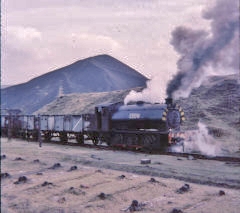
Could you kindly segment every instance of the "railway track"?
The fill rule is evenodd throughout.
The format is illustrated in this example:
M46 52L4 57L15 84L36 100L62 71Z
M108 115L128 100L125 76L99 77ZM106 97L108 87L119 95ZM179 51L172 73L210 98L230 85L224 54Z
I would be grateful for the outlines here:
M42 143L47 143L60 145L77 146L94 149L101 150L105 150L114 151L118 150L119 151L129 151L141 153L156 154L163 155L167 155L171 156L180 157L186 158L190 160L195 160L199 159L204 160L209 160L222 161L222 162L238 164L240 165L240 157L226 156L209 156L198 153L194 153L174 152L165 152L151 151L144 152L143 150L139 149L127 149L123 147L113 147L102 144L98 145L94 145L89 143L81 144L77 143L65 142L65 143L57 141L46 141Z
M232 163L239 163L240 166L240 157L224 156L210 156L204 155L197 153L176 153L167 152L166 155L169 155L179 157L183 157L188 158L193 160L197 159L210 160L220 161Z

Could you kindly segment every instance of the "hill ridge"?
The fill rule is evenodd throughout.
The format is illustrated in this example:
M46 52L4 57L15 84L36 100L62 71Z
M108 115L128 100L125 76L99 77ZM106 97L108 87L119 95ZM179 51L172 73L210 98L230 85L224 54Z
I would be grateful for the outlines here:
M116 59L111 56L103 54L79 60L71 64L58 69L54 70L32 79L28 82L3 89L1 89L2 100L1 105L2 108L17 108L26 113L32 113L47 104L51 102L59 96L59 94L83 93L92 92L103 92L129 89L137 87L146 87L147 78L129 66Z

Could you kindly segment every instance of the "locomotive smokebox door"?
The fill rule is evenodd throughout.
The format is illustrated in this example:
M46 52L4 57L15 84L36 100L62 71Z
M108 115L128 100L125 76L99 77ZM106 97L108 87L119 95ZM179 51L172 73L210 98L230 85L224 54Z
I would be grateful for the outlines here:
M178 110L169 110L168 114L167 115L167 121L169 128L177 130L179 130L181 121L181 116Z

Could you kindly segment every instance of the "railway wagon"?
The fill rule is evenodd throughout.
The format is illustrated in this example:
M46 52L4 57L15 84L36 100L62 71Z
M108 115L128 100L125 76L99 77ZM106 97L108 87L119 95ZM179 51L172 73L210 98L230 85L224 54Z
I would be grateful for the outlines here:
M18 135L22 138L24 138L28 140L32 139L33 140L37 140L38 138L38 127L39 129L38 122L38 117L37 117L33 115L19 115L17 119L19 120Z
M86 119L87 115L40 115L39 118L40 131L45 141L50 141L52 138L57 137L63 142L68 142L69 139L75 139L79 143L83 143L84 141L84 130L89 124L89 123Z
M1 136L6 137L21 138L26 139L30 139L37 140L38 138L38 121L36 116L32 115L15 115L9 114L7 115L1 115Z

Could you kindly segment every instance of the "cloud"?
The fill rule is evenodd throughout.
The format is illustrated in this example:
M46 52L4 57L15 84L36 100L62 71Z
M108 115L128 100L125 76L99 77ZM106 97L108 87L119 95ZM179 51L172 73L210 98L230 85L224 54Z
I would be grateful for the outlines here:
M99 48L99 46L104 49L108 49L106 50L108 53L108 50L116 50L121 48L121 44L112 38L108 36L100 35L91 34L83 33L84 34L77 35L73 34L73 37L75 37L76 41L81 43L88 47L91 46L94 48Z
M16 37L18 41L23 41L30 40L41 39L41 31L40 33L37 29L30 27L14 26L10 26L8 29L8 35L12 37Z
M66 32L60 36L56 37L50 33L44 32L46 33L41 32L35 28L19 26L11 26L4 34L4 40L5 40L2 51L3 62L3 67L6 69L3 75L3 80L6 78L5 73L8 72L8 78L12 78L12 81L19 82L24 81L24 79L30 79L52 70L56 69L74 62L75 61L85 57L105 53L111 54L118 49L121 49L121 44L110 37L102 35L89 33L76 33Z
M41 50L42 37L42 33L35 28L30 27L16 26L10 26L6 28L8 29L3 29L2 34L2 47L1 51L2 57L2 65L4 72L2 72L2 81L7 80L4 78L9 78L13 80L13 82L21 82L25 78L29 78L33 77L34 69L31 70L31 72L25 72L31 67L38 62L37 60L39 53L40 48Z

